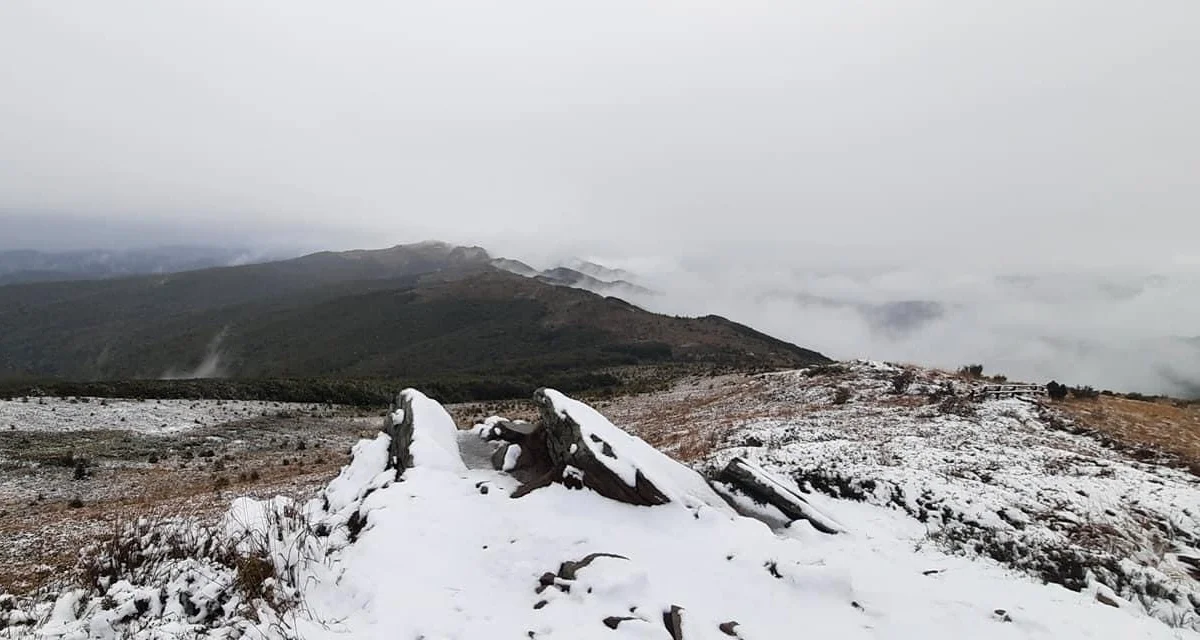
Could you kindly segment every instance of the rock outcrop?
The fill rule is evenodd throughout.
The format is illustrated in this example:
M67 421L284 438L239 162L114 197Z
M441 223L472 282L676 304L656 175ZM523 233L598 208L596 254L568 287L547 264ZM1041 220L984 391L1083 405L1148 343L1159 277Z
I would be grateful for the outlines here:
M536 424L492 420L475 431L486 440L503 442L492 458L495 467L521 480L523 484L512 496L518 498L555 483L574 489L588 489L612 500L640 506L655 506L677 501L689 506L705 505L729 513L733 512L699 474L616 427L592 408L551 389L541 389L534 396L541 415Z
M729 495L736 507L739 496L745 496L759 505L768 505L775 508L789 521L805 520L821 533L834 534L843 532L843 527L830 517L822 513L795 491L757 466L741 458L733 458L717 477L723 494Z
M447 470L465 471L466 467L459 451L457 441L458 430L452 418L440 404L414 389L406 389L399 394L385 422L384 431L391 439L388 466L395 469L397 478L401 477L406 470L415 466L436 467Z

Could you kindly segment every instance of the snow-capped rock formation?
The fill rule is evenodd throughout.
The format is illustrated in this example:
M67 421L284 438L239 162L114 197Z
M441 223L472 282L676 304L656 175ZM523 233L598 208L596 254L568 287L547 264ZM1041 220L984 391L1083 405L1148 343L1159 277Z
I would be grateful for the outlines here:
M767 640L802 636L848 638L1173 638L1179 632L1136 612L1103 606L1083 595L1016 576L995 565L916 548L925 530L905 514L865 504L812 496L804 502L821 513L835 515L845 534L823 536L803 519L775 531L757 520L734 515L696 473L618 429L592 408L548 389L538 394L544 420L537 426L496 420L459 432L439 404L412 390L403 392L387 432L355 446L353 460L317 498L302 506L285 501L238 500L212 544L227 551L196 567L194 558L160 560L161 573L139 574L140 584L100 582L86 589L64 591L57 601L20 614L40 621L35 626L9 626L0 637L111 638L240 638L562 639ZM517 468L506 449L531 438L543 438L557 480L523 492L523 481L492 466L492 447L506 448L501 467ZM658 496L653 507L605 498L609 482L619 482L639 496Z

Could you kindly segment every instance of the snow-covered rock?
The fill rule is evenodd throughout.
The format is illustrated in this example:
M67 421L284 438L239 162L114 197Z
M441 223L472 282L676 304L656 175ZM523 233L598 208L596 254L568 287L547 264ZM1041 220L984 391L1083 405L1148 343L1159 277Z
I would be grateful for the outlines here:
M451 416L440 404L412 388L400 392L393 411L388 417L384 432L391 437L391 465L395 467L399 476L405 469L418 465L425 467L436 467L449 471L465 471L466 467L458 450L457 437L457 428Z
M523 439L522 453L528 452L534 460L531 464L541 476L521 487L518 496L555 482L571 487L585 487L608 498L633 505L650 506L674 503L695 507L701 505L729 514L734 513L697 472L671 459L642 440L619 429L593 408L552 389L541 389L535 395L541 417L537 427Z

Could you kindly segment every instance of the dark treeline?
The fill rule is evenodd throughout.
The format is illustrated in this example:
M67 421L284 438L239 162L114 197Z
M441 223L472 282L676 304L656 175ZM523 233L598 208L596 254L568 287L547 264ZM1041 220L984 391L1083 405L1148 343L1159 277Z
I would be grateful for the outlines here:
M489 401L530 398L538 387L551 387L567 393L611 393L622 386L622 379L607 373L569 373L540 378L467 376L424 379L408 378L322 379L318 378L262 379L117 380L113 381L17 380L0 381L0 399L43 396L66 396L145 399L198 399L261 400L373 407L388 406L400 388L414 387L443 402Z

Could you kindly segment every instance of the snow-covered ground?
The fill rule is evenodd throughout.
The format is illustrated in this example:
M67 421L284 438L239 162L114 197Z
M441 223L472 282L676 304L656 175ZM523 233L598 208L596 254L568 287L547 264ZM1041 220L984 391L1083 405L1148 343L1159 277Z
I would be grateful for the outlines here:
M333 409L323 405L261 401L207 400L141 400L92 398L30 397L0 401L0 429L38 431L77 431L114 429L146 434L166 434L257 417L290 413L313 415L332 413Z
M966 556L992 559L1043 580L1088 593L1107 589L1100 599L1135 606L1171 625L1200 629L1200 477L1159 463L1143 461L1088 435L1045 399L982 399L971 394L983 384L941 372L868 362L856 362L811 370L700 381L640 401L671 409L612 406L642 436L706 469L717 470L737 456L749 460L807 490L889 508L912 517L925 532L919 544ZM907 369L912 382L896 381Z
M691 472L625 436L599 414L581 409L562 396L552 396L556 409L581 423L581 432L614 444L605 464L616 470L629 466L670 484L671 503L653 507L632 506L554 484L512 500L518 482L506 473L451 459L446 443L478 444L479 431L447 432L452 424L436 402L413 402L415 431L413 452L415 466L402 474L388 468L390 439L384 434L356 445L354 459L318 498L303 506L286 499L236 501L213 543L174 542L174 548L225 548L171 560L169 552L133 573L138 582L105 583L107 593L65 590L56 600L31 607L15 601L0 602L9 626L0 637L107 638L205 637L468 639L517 638L656 638L776 640L795 637L852 638L1200 638L1192 631L1167 626L1128 602L1112 608L1096 601L1097 584L1078 593L1013 571L989 559L947 553L928 539L929 527L893 505L810 495L813 505L845 526L846 534L822 535L801 520L780 531L707 504ZM782 425L764 423L745 437L779 437L782 457L757 456L765 465L792 473L803 466ZM246 559L266 558L271 578L248 585L243 578L257 566ZM139 529L140 548L171 547ZM913 460L914 473L932 463Z

